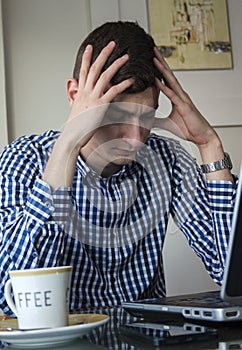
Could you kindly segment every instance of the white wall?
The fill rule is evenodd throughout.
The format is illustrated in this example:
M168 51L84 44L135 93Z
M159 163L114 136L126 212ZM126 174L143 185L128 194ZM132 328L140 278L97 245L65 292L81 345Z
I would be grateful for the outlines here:
M146 6L146 0L41 0L2 0L5 44L6 66L9 139L11 140L23 134L35 132L40 132L45 129L60 127L66 119L69 109L67 102L65 88L66 80L71 74L77 49L80 43L92 27L101 23L105 20L118 19L118 17L125 19L138 20L145 28L149 25L144 15ZM231 35L233 51L234 69L232 70L175 72L186 89L192 94L193 99L199 108L213 125L242 125L241 107L242 95L241 83L242 79L242 47L241 43L242 19L242 0L228 0L231 28ZM166 106L162 105L162 109L166 111Z
M5 79L4 58L3 44L2 21L2 13L1 2L0 4L0 149L7 144L8 140L7 129L7 121L6 108L5 87Z
M5 66L7 85L7 102L9 133L9 139L12 140L21 135L31 133L38 133L51 128L58 129L64 122L67 116L69 108L67 103L65 88L66 79L71 75L77 48L91 28L96 18L90 11L90 7L95 3L100 5L96 13L103 13L103 4L114 0L59 0L3 0L3 11L5 46ZM218 121L213 125L221 125L215 129L222 138L226 149L231 155L235 165L235 172L239 172L239 167L242 157L242 144L241 140L242 130L241 104L242 78L241 74L242 56L241 34L242 26L242 0L228 0L229 4L232 40L232 44L234 48L234 70L224 71L176 72L178 77L209 120ZM188 247L180 232L168 233L165 245L164 258L166 273L168 294L182 293L200 290L213 289L215 286L199 261ZM135 20L135 12L134 1L120 0L124 6L121 10L123 18ZM224 115L226 110L226 115L231 116L231 124L238 124L231 127L220 123L220 115ZM145 20L137 10L141 22ZM0 89L0 98L5 95ZM139 10L145 4L143 0ZM127 10L132 3L132 10Z
M7 98L9 133L9 139L12 140L21 135L31 133L37 133L50 128L59 129L67 117L69 110L66 95L66 81L72 74L75 56L79 45L89 31L90 25L89 0L2 0L5 47L7 87Z

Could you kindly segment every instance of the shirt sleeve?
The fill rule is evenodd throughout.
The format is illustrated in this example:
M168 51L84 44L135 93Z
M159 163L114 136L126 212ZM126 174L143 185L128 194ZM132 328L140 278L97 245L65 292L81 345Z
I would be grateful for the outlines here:
M41 161L32 146L18 143L19 144L9 146L2 154L0 160L0 186L1 190L0 197L0 306L5 313L12 314L6 304L4 296L4 286L8 278L8 271L16 269L26 269L47 266L53 266L58 265L58 261L62 246L63 236L61 222L57 222L53 217L54 212L58 213L59 209L62 213L62 221L65 213L56 203L61 195L63 203L64 195L69 204L69 194L67 189L61 189L52 195L49 185L44 182L40 177L41 170Z
M177 225L185 235L190 245L203 262L207 270L216 283L221 284L223 276L228 243L232 221L233 211L236 194L236 185L226 181L206 181L200 169L194 160L192 160L182 151L179 155L179 160L175 168L174 173L175 190L174 191L172 212Z

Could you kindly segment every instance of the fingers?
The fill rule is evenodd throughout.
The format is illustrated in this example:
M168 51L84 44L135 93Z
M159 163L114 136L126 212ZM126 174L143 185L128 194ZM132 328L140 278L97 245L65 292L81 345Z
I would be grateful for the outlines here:
M95 88L97 93L101 95L101 94L108 89L106 88L110 86L110 82L113 77L123 65L127 62L129 58L127 54L123 56L114 61L100 76L96 84L96 86Z
M86 83L87 88L93 88L100 76L102 70L109 57L114 49L116 44L115 43L114 41L111 41L108 45L104 47L98 56L95 61L91 66L89 72Z
M154 58L154 63L158 70L162 73L164 80L165 84L175 91L180 94L184 92L183 91L182 87L165 60L162 55L157 48L154 48L155 57Z
M156 46L154 49L155 56L158 60L158 61L162 62L162 63L166 69L170 70L170 68L164 58L161 53Z
M110 87L104 95L103 98L103 102L106 103L111 102L116 96L120 94L132 85L134 81L133 78L132 78L125 80L118 84Z
M173 89L172 89L167 86L157 78L156 79L156 85L160 91L162 91L167 98L169 99L172 104L177 106L183 101L178 94L173 91Z
M182 92L182 88L178 81L171 70L170 69L165 62L163 58L162 61L158 60L155 56L154 58L154 63L155 65L162 74L164 79L165 84L171 88L175 90L178 90L179 88L179 92Z
M81 66L79 76L79 87L89 86L90 84L92 88L95 84L105 63L112 52L115 46L115 42L111 41L107 46L103 48L101 52L93 64L91 65L92 58L93 52L93 46L89 44L85 49L84 53L83 53Z
M82 57L82 61L79 76L79 88L82 88L80 87L85 86L90 67L93 50L93 49L92 45L87 45Z
M111 41L108 45L104 47L98 56L93 64L91 64L93 52L93 47L88 44L83 54L82 63L80 71L79 87L82 91L85 87L85 90L94 93L96 97L100 97L108 91L106 97L113 98L119 93L123 91L132 84L132 80L128 79L119 84L114 88L114 87L108 89L110 82L113 77L122 66L127 62L129 58L127 54L117 59L102 73L101 73L104 66L115 47L115 42Z

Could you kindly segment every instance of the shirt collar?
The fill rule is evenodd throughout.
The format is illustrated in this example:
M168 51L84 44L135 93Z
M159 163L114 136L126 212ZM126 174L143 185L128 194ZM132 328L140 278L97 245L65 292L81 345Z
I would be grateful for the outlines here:
M122 167L119 171L111 176L111 178L118 178L127 176L128 177L136 173L142 168L142 164L139 161L135 160L132 163L124 165ZM79 171L80 171L83 177L85 177L89 176L97 178L101 178L99 174L98 174L91 168L87 165L87 163L83 160L81 156L79 156L77 162L77 167Z

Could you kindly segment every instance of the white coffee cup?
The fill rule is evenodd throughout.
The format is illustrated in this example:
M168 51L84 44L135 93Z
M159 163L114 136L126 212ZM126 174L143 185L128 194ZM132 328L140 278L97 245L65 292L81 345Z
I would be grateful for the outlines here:
M8 304L11 309L17 317L19 329L28 329L51 328L64 326L68 325L69 301L70 282L72 269L71 265L70 266L56 267L21 270L13 270L9 272L10 277L5 286L5 297ZM14 300L13 300L11 291L13 290Z

